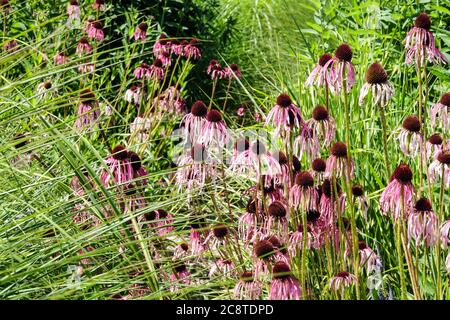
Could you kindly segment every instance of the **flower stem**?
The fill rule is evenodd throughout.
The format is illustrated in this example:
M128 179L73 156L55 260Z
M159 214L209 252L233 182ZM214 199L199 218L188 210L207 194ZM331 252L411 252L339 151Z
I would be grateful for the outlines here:
M387 129L385 113L384 108L380 106L379 111L380 109L380 116L382 127L383 135L383 139L384 157L387 175L387 181L389 181L391 171L388 153L387 144Z

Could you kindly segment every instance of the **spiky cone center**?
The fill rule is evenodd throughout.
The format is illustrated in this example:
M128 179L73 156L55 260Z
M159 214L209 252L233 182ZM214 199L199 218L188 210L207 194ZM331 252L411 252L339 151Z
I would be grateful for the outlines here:
M254 249L255 255L259 258L264 260L269 259L272 254L274 254L275 249L271 242L267 240L261 240L255 244Z
M217 123L222 121L222 117L219 111L214 109L213 109L208 112L206 117L209 122Z
M287 156L282 151L278 151L273 154L273 156L276 160L277 159L280 165L287 165L289 162Z
M141 167L141 160L139 156L134 152L129 152L128 155L129 156L132 167L135 171L139 170Z
M287 212L286 209L281 202L277 201L275 201L269 205L268 210L269 215L275 218L282 218L286 217Z
M349 277L350 273L349 275L349 272L343 271L341 273L340 271L337 275L337 277L345 278Z
M359 250L363 250L367 248L367 245L365 241L361 240L357 242L359 243L358 244Z
M79 5L77 1L75 0L70 0L70 5L74 6L78 6ZM6 2L8 2L7 0Z
M352 192L353 196L358 197L359 197L363 196L364 192L362 186L358 185L353 185L352 188Z
M285 108L289 107L292 103L292 101L289 95L285 93L283 93L278 96L276 101L278 106Z
M200 100L197 100L192 106L191 110L191 114L197 117L204 117L207 115L208 111L208 109L204 102Z
M227 227L225 225L221 224L217 225L213 228L213 233L216 238L220 239L224 239L227 235L229 231Z
M274 235L271 236L266 239L266 240L270 242L274 248L279 249L282 247L282 243L280 242L279 238Z
M384 68L378 62L374 62L376 63L371 64L367 70L366 75L366 82L370 84L382 84L387 82L388 78L387 74Z
M315 107L312 113L312 116L314 120L319 121L323 121L328 119L329 118L329 114L325 107L320 105L319 105Z
M255 214L257 210L256 209L256 201L252 198L250 198L246 206L246 209L248 213Z
M139 24L138 27L141 31L146 32L148 28L148 27L147 23L143 22Z
M450 165L450 151L443 151L439 153L437 159L440 163L447 165Z
M298 173L295 178L295 183L300 186L303 187L312 187L314 184L314 180L312 176L309 172L305 171Z
M300 171L301 169L301 163L299 159L294 155L293 154L292 160L293 164L292 162L293 168L295 173Z
M414 27L421 28L426 30L430 30L431 26L431 20L429 16L424 12L423 12L416 17L414 25L416 26Z
M290 268L286 263L282 261L277 261L279 262L276 262L272 270L274 279L285 279L291 277L291 272Z
M433 145L442 145L443 141L442 137L438 134L434 134L429 137L428 142Z
M323 67L327 64L328 61L332 59L332 56L329 54L323 54L319 59L318 64Z
M154 59L153 66L160 68L163 67L163 61L162 63L161 59L156 59L155 61Z
M413 175L411 170L409 166L405 164L400 164L394 171L393 176L396 180L405 185L411 183Z
M96 100L95 94L89 89L83 89L80 93L80 99L82 103L87 104L91 104L95 102Z
M239 69L237 64L230 64L230 69L235 73L239 72Z
M128 158L128 152L125 148L125 147L121 145L117 145L112 151L112 157L117 160L124 160Z
M424 198L420 198L415 204L414 208L418 211L423 212L428 211L432 211L432 205L430 200L426 198L422 197Z
M93 28L98 29L96 30L101 30L103 27L102 23L98 21L96 21L92 23Z
M321 189L322 193L327 197L329 198L334 194L333 185L329 179L325 179L322 184ZM338 194L341 192L341 188L339 184L336 181L336 190Z
M48 90L52 88L52 83L48 81L45 81L43 87L47 90Z
M347 156L347 147L345 143L341 142L337 142L332 146L331 150L331 154L336 157L340 157L342 158Z
M156 219L158 212L157 210L154 210L150 212L146 212L144 215L145 220L148 221L152 221Z
M184 251L187 252L189 249L189 247L187 243L184 242L180 244L180 248Z
M402 123L403 128L410 132L415 132L415 133L419 132L421 128L421 124L417 116L413 115L411 115L404 119L403 124Z
M166 210L162 209L158 209L157 211L156 209L159 219L164 219L168 217L168 214Z
M312 223L318 221L321 215L319 211L314 209L310 209L312 210L308 210L306 214L307 214L307 222Z
M325 172L326 168L326 163L323 159L319 158L313 160L312 165L312 169L317 172Z
M444 105L448 107L450 107L450 93L446 93L442 96L441 97L439 102Z
M187 269L186 264L180 261L181 262L177 262L173 264L173 268L175 272L179 273L187 271Z
M240 280L241 280L245 282L253 282L254 280L253 273L250 271L244 271L240 276Z
M342 44L336 49L335 54L334 54L336 58L342 61L351 62L353 53L351 47L347 44L343 43L345 44Z

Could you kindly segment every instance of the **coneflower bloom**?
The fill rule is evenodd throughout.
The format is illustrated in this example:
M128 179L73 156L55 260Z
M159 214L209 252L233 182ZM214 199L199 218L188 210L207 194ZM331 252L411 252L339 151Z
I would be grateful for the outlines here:
M408 51L406 55L406 63L410 65L413 61L418 65L424 65L427 60L433 63L446 63L447 61L446 57L435 47L435 38L430 30L431 26L431 18L425 13L421 13L416 19L413 28L407 33L405 47Z
M69 17L69 20L78 20L80 17L80 8L78 2L75 0L70 0L67 9L67 13Z
M405 164L400 164L394 171L387 186L382 193L380 197L380 202L381 212L385 215L389 214L396 220L401 217L406 218L409 211L410 213L413 206L413 198L415 191L412 181L413 174L409 166ZM402 208L404 205L404 212L405 216L402 216ZM402 199L403 198L404 202L402 205Z
M191 246L191 250L193 255L198 255L204 252L207 248L205 244L206 235L204 230L204 225L201 220L200 222L192 223L191 226L189 237L189 241Z
M299 224L296 231L291 234L290 239L289 246L288 250L292 256L299 256L303 246L304 237L303 239L304 230L303 225ZM306 245L306 249L316 249L320 247L320 230L315 228L308 223L306 228L307 232ZM319 211L314 211L317 212Z
M273 267L272 272L272 280L269 292L268 300L300 300L301 296L301 289L299 284L296 278L292 274L289 265L282 261L277 261Z
M187 139L192 142L197 142L201 136L202 129L206 122L206 117L209 110L202 100L198 100L193 104L191 108L191 112L187 114L183 117L182 122L184 124L186 140Z
M140 105L143 95L143 87L140 83L139 85L133 85L128 89L126 91L124 95L125 102L126 101L130 103L134 103L136 105Z
M253 273L249 271L244 271L240 276L240 280L236 284L236 285L233 291L233 298L241 300L255 300L261 297L263 284L261 282L254 278Z
M290 191L290 199L292 204L296 209L307 210L313 209L317 209L318 197L317 191L314 187L314 179L310 173L306 171L296 173L295 179L295 183L292 187Z
M330 116L328 110L323 106L319 105L315 107L312 113L312 118L308 122L310 126L315 132L315 136L317 136L319 140L323 141L324 145L330 145L334 139L336 130L336 122L333 117Z
M284 197L284 188L283 184L277 181L273 176L267 175L263 175L262 174L261 179L263 182L263 196L269 198L269 204L275 201L281 201L285 204L286 200ZM261 186L259 182L255 187L257 190L261 190ZM253 187L252 190L254 190Z
M362 213L363 217L367 220L368 205L367 200L364 194L364 190L363 190L362 186L356 184L352 186L352 194L354 199L354 203L358 206L358 211Z
M147 180L143 178L148 175L148 173L142 165L141 160L138 154L135 154L137 153L129 151L128 156L130 159L131 164L134 171L134 177L137 181L139 183L144 185L147 184Z
M85 54L89 54L92 50L92 48L87 38L86 37L82 37L79 41L76 48L76 53L79 55Z
M146 39L147 35L147 31L148 27L147 23L143 22L137 26L135 31L133 35L135 40L136 41L140 41L144 42Z
M226 78L230 79L228 80L234 79L234 77L239 78L241 78L241 73L239 67L235 64L230 64L230 66L225 68L224 73Z
M228 227L226 225L222 224L216 224L210 231L210 233L205 240L205 244L208 244L210 248L216 249L218 247L226 245L227 242L230 235L230 231Z
M133 73L136 78L138 79L147 78L147 79L151 77L151 73L150 65L147 65L149 64L143 62L135 69Z
M435 158L430 165L428 169L429 177L431 183L435 183L442 180L439 179L444 179L444 184L447 189L450 185L450 151L446 150L444 151L440 151L436 154Z
M275 183L277 184L281 184L281 183L290 185L290 177L289 166L290 168L289 160L285 154L281 151L276 151L278 152L274 152L273 157L278 160L281 169L281 173L273 178L275 179Z
M359 254L359 259L360 267L365 267L367 271L368 275L369 274L376 269L376 268L379 263L379 258L377 254L367 245L365 241L361 240L358 242ZM349 246L346 252L351 253L352 251L350 246Z
M317 181L322 182L323 179L326 171L326 161L320 158L317 158L313 160L311 164L311 169L310 171L312 175Z
M206 122L203 123L200 133L200 142L208 146L208 145L213 143L221 147L222 147L227 143L229 136L227 127L222 117L221 113L218 110L212 109L207 112L206 118Z
M309 123L304 123L301 129L300 135L295 139L294 144L294 149L299 157L302 158L305 154L306 159L310 161L320 156L320 149L319 151L320 146L319 141L314 129L310 125Z
M359 102L360 105L363 105L364 99L370 91L372 95L372 103L381 107L385 107L393 97L395 91L393 86L388 80L387 74L383 67L377 61L369 66L366 73L366 81L362 87L360 91Z
M173 272L170 276L171 287L170 289L172 292L177 290L180 284L186 286L190 285L192 283L191 274L187 267L185 263L181 261L179 261L174 263L173 268Z
M422 141L422 135L420 132L421 128L421 124L417 116L412 115L405 118L403 122L402 126L398 131L397 138L399 142L401 151L406 155L411 157L415 157L421 151Z
M53 60L56 65L60 65L65 64L69 62L69 59L63 52L59 52L59 53L55 55Z
M209 162L209 155L204 145L199 144L195 144L191 149L184 153L180 158L178 162L178 168L176 174L176 181L180 188L185 187L189 190L193 189L195 187L203 187L205 184L207 179L211 178L214 179L215 175L215 168L213 164Z
M327 64L333 57L329 54L323 54L320 58L317 64L311 72L308 77L305 83L306 86L310 86L314 85L318 86L331 85L331 64Z
M253 256L255 264L255 276L258 277L268 273L268 264L273 261L275 256L276 250L270 241L266 240L260 240L254 243L253 250Z
M52 96L58 91L55 90L57 89L53 87L52 82L48 81L43 81L45 82L40 83L37 88L37 93L41 99L46 99Z
M303 124L303 120L301 114L299 110L294 104L288 94L282 93L277 97L276 104L267 115L266 124L271 124L275 127L275 132L288 131L295 128L300 128Z
M284 263L290 264L288 252L286 247L280 240L276 235L265 236L264 240L266 240L270 242L274 248L275 249L275 253L273 257L274 261L274 262L281 261L286 262ZM287 238L287 233L286 236Z
M227 259L220 259L218 260L213 262L210 270L208 275L211 278L215 276L219 276L223 275L228 276L233 276L234 271L235 267L232 261Z
M236 114L240 117L244 117L246 112L246 107L243 105L242 105L237 109Z
M408 235L409 241L415 240L415 245L424 244L429 247L430 247L436 244L439 240L440 235L439 232L438 219L433 211L432 206L430 200L422 198L417 201L408 218Z
M80 65L79 64L78 71L81 73L90 73L94 72L95 68L95 64L89 63L84 63Z
M155 43L153 47L153 53L155 56L159 56L163 51L167 51L170 52L171 48L171 42L168 40L166 35L165 34L161 34L159 38Z
M3 49L6 51L14 51L18 46L18 42L14 39L12 40L7 42L3 45Z
M171 65L172 60L171 57L171 53L167 52L168 51L164 51L156 58L160 60L163 67L167 67Z
M159 236L164 236L172 232L174 228L173 227L173 216L165 210L161 209L157 209L159 210L156 210L156 215L155 219L157 228L157 231Z
M444 248L448 248L447 247L450 242L450 219L444 221L440 227L440 231L441 243Z
M175 39L171 41L171 52L176 55L179 56L183 56L184 47L189 43L187 40L182 40L181 42L176 39Z
M176 246L174 250L174 257L178 259L186 258L189 254L190 249L188 244L184 242Z
M357 279L354 275L344 271L343 272L339 272L336 276L331 279L329 285L330 289L337 291L339 291L351 286L352 285L356 284L357 280Z
M182 99L179 90L174 86L170 86L172 87L167 88L163 93L154 99L153 105L156 106L161 113L168 113L184 115L186 110L186 103L184 99Z
M250 141L246 138L240 138L235 141L233 151L233 155L231 156L230 163L230 169L235 172L239 174L243 174L244 173L249 169L247 163L247 159L240 159L239 158L239 155L245 151L249 150L250 146ZM238 161L244 161L241 163L237 162L238 158L240 160ZM248 157L248 152L247 155Z
M331 83L331 88L333 92L337 94L341 91L345 80L347 88L346 89L349 93L355 82L355 74L354 67L351 61L353 56L352 48L347 44L343 43L336 50L333 58L328 61L324 67L325 68L331 67L330 75Z
M101 22L97 21L90 23L87 32L89 38L92 39L99 41L103 41L104 39L104 35L103 26Z
M191 59L189 58L197 59L201 58L201 52L199 48L198 49L198 44L199 40L194 38L190 42L183 46L181 54L187 58Z
M283 203L279 201L273 201L268 207L268 214L269 218L266 220L265 233L268 234L272 231L280 237L286 236L288 232L288 213L287 209Z
M148 80L150 78L155 79L162 79L164 78L164 74L163 63L161 60L162 59L155 59L151 66L150 65L148 75L146 72L146 76Z
M436 154L442 150L443 138L439 135L441 134L432 134L428 139L426 143L426 152L425 157L428 159L436 155L438 155Z
M337 212L336 202L338 202L340 206L339 208L341 213L343 213L345 209L345 198L342 193L340 185L336 182L336 192L334 191L333 184L330 179L325 179L322 184L321 189L320 207L320 211L326 224L330 226L334 226L336 222Z
M250 198L246 207L246 213L239 217L238 222L238 233L240 238L246 242L251 242L256 234L257 233L258 225L260 218L260 209L257 210L256 201L252 198Z
M209 65L207 69L207 74L210 75L212 80L217 79L221 79L226 75L225 71L216 60L211 60Z
M341 142L336 142L331 149L331 153L326 162L326 176L331 178L333 174L337 178L342 176L347 177L347 170L349 173L350 178L353 177L354 165L353 160L348 158L347 147L345 143Z
M137 116L130 125L130 132L132 136L136 138L136 140L140 143L144 143L148 142L151 128L151 122L150 118L141 116Z
M100 110L94 94L90 89L84 89L80 94L80 104L77 111L77 118L74 124L75 128L82 129L87 127L91 131L93 127L100 115Z
M431 110L431 124L433 128L441 127L445 133L450 127L450 118L449 114L450 110L450 92L443 95L440 99L438 103L434 104Z
M105 8L105 1L103 0L94 0L93 5L92 3L92 8L95 10L104 10Z
M130 160L128 156L128 151L123 146L119 145L112 150L111 155L104 161L109 170L102 169L100 174L101 182L107 187L111 184L116 184L120 185L126 183L134 178L134 172Z

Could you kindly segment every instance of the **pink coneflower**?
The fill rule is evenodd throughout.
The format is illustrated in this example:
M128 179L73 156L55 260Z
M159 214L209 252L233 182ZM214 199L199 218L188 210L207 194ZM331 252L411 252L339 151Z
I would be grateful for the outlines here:
M158 107L158 110L163 113L169 112L168 113L184 115L186 110L186 102L181 97L179 90L175 86L171 86L165 90L162 94L155 98L153 104Z
M268 264L273 261L275 256L276 250L270 241L266 240L260 240L253 244L253 257L255 264L255 276L260 278L260 276L268 273Z
M441 243L443 247L443 248L447 248L447 247L450 242L450 219L448 219L441 224L440 229L440 233Z
M148 173L146 169L142 166L141 160L138 154L130 151L128 154L134 173L134 180L135 178L138 183L145 185L147 184L147 180L143 178L148 175Z
M284 197L284 188L283 184L277 181L276 176L264 175L262 175L260 180L264 181L263 182L263 196L269 198L269 204L275 201L281 201L285 204L286 200ZM255 188L258 190L261 190L261 186L259 182Z
M272 124L275 128L275 132L278 133L282 131L289 131L295 128L300 128L303 124L303 120L301 114L299 110L294 104L288 94L282 93L277 97L276 104L267 115L266 124Z
M350 178L353 177L354 164L352 159L348 159L348 155L347 148L346 144L342 142L336 142L331 149L331 153L326 162L326 171L325 175L331 179L333 173L336 178L343 176L347 177L347 171L349 171ZM347 167L350 165L350 168Z
M204 229L203 231L204 225L201 220L200 222L192 223L190 231L189 240L191 246L191 250L193 255L198 255L202 253L206 250L207 250L207 246L205 244L205 239L206 237Z
M325 179L322 184L321 188L320 209L321 214L325 223L330 226L334 226L336 222L337 212L336 202L338 202L340 207L339 207L341 214L345 209L345 198L342 193L340 185L336 182L336 192L334 191L333 184L329 179Z
M56 65L60 65L65 64L69 62L69 59L63 52L59 52L59 53L55 55L53 60Z
M14 39L12 40L7 42L3 45L3 49L6 51L14 51L18 46L18 42Z
M226 225L222 224L218 224L211 228L211 229L209 234L205 240L205 244L208 244L210 248L215 249L221 246L227 245L226 244L230 235L230 231L228 227Z
M406 63L410 64L414 61L418 65L424 65L427 60L433 63L446 63L447 61L446 57L435 47L435 40L433 35L430 30L431 26L431 21L429 16L425 13L421 13L416 19L413 28L407 33L405 47L408 51L406 57Z
M240 78L241 78L241 73L239 67L235 64L230 64L230 66L225 68L224 73L225 73L225 77L229 79L230 80L235 78L233 77Z
M385 107L392 98L394 94L394 87L388 80L387 74L383 67L377 61L369 66L366 73L366 81L362 87L360 93L359 100L359 104L363 106L364 99L370 91L372 94L372 103L381 107Z
M351 286L352 285L356 284L357 280L357 279L354 275L344 271L340 272L334 277L330 280L329 285L330 289L337 291L339 291Z
M250 146L250 141L246 138L240 138L235 141L234 145L233 154L230 163L230 171L240 174L245 174L250 168L250 153L246 152L242 157L241 155L242 153L249 150Z
M243 105L242 105L237 109L236 114L240 117L244 117L246 112L246 107Z
M187 114L183 117L182 122L184 124L186 140L187 139L192 142L197 142L201 136L202 129L206 122L206 118L208 111L208 109L204 102L199 100L193 104L191 108L191 112Z
M355 74L354 67L351 61L353 54L351 47L347 44L343 43L336 50L333 58L328 61L324 67L325 68L331 67L330 75L331 83L331 88L334 93L340 93L344 84L344 80L346 83L346 89L349 93L355 82Z
M246 242L251 242L254 236L256 235L261 214L260 209L256 207L256 201L252 198L250 198L246 207L246 213L239 217L238 222L238 233L240 238Z
M415 244L418 246L420 244L424 244L429 247L435 245L439 240L439 234L438 219L433 211L432 206L430 200L422 198L417 201L408 218L408 235L409 241L415 240Z
M90 89L83 89L80 94L80 104L77 111L77 118L74 124L75 128L81 129L86 127L91 131L93 127L100 115L100 110L94 94Z
M134 36L135 41L140 41L144 42L146 39L148 26L147 23L143 22L137 26L133 36Z
M128 102L130 103L134 103L135 105L139 105L141 102L143 96L143 92L142 85L140 84L138 85L133 85L128 89L126 91L124 95L124 99Z
M294 144L294 150L298 153L296 153L301 159L305 154L306 160L310 161L320 156L320 149L319 151L320 146L319 141L314 129L310 127L310 123L304 123L301 129L300 135L295 139Z
M184 242L177 245L174 250L174 256L176 259L180 259L188 257L190 249L188 244Z
M215 276L233 276L234 271L235 267L232 261L227 259L220 259L218 260L213 262L210 270L208 275L211 278Z
M363 190L362 186L356 184L352 186L352 195L354 199L354 203L355 203L358 209L358 211L362 213L363 217L367 220L368 205L367 200L364 194L364 190Z
M446 150L444 151L440 151L436 154L435 158L430 165L428 169L429 177L431 183L435 183L444 179L444 184L447 189L450 185L450 151Z
M184 48L189 42L186 40L182 40L181 42L176 39L175 39L171 41L171 49L170 51L174 54L178 56L183 56L184 52Z
M431 124L433 128L440 127L442 128L444 132L447 132L448 128L450 128L450 115L449 117L450 109L450 92L443 95L440 99L438 103L434 104L431 110Z
M172 232L174 228L173 225L173 216L165 210L161 209L157 209L159 210L156 210L156 217L155 219L157 227L157 231L159 236L164 236Z
M429 138L426 143L426 152L425 157L428 159L435 155L442 150L443 140L440 134L434 134L429 137Z
M417 116L412 115L405 118L403 122L402 126L398 131L397 138L399 142L401 151L406 155L411 157L415 157L421 151L422 141L422 136L420 132L421 128L421 124Z
M84 63L80 65L79 64L78 71L81 73L93 73L95 70L95 64L89 63Z
M146 74L148 80L149 78L156 79L162 79L164 78L164 74L163 63L161 60L162 59L156 59L149 68L149 72L150 73Z
M331 64L327 64L333 57L329 54L323 54L320 58L317 64L311 72L308 77L305 83L306 86L310 86L314 85L319 86L324 86L325 84L332 85L331 78Z
M311 169L310 171L312 175L316 180L320 182L323 180L326 170L326 161L320 158L315 158L311 163Z
M313 209L317 209L318 197L317 191L314 187L314 179L310 173L306 171L296 173L295 179L295 183L292 187L290 191L290 199L293 205L296 209L307 210Z
M76 53L79 55L85 54L89 54L92 50L92 48L87 38L86 37L82 37L78 43L76 49Z
M336 130L336 122L334 118L330 116L328 110L323 106L319 105L315 107L312 113L312 118L308 121L309 125L315 132L315 136L325 144L326 146L331 144L334 139Z
M206 122L203 123L200 134L200 142L208 146L208 145L213 143L221 147L222 147L226 144L229 137L228 130L226 125L222 118L221 114L218 110L212 109L207 112L206 118Z
M379 258L375 252L362 240L361 239L358 243L359 253L359 257L360 267L365 267L367 271L367 273L370 273L376 269L376 267L379 263ZM352 252L351 251L351 247L349 246L347 250L348 253Z
M411 210L413 205L413 198L415 191L412 181L413 174L409 166L405 164L400 164L394 171L387 186L382 193L380 197L380 202L381 212L385 215L389 214L396 220L401 217L403 218L407 218L407 216L402 216L402 207L404 206L405 215L412 211ZM402 197L404 200L404 204L402 204Z
M299 256L303 246L304 236L303 238L304 230L303 225L299 224L296 231L291 234L290 239L290 244L288 250L292 256ZM315 249L319 248L320 244L320 237L319 230L315 230L310 224L307 224L307 228L306 249Z
M165 51L170 52L171 48L171 42L168 40L166 35L165 34L161 34L159 38L155 43L153 47L153 53L155 56L159 56L161 53Z
M194 38L190 42L183 46L181 54L187 58L200 59L201 57L201 52L199 48L198 47L199 40Z
M255 300L261 297L263 284L259 281L254 278L252 272L248 271L244 271L241 275L239 280L236 285L233 291L233 298L241 300Z
M89 27L87 31L88 35L89 38L92 39L99 41L103 41L104 39L104 34L102 22L96 21L89 24Z
M130 160L128 157L128 151L123 146L119 145L112 150L111 155L104 161L109 170L102 169L100 174L101 182L107 187L111 184L115 184L120 185L126 183L134 178L134 171L131 164Z
M143 62L135 69L133 73L136 78L138 79L147 78L147 79L151 77L151 69L149 64Z
M105 8L105 1L103 0L94 0L93 5L92 3L92 8L95 10L104 10Z
M67 9L67 13L69 17L70 20L76 20L80 18L80 8L78 2L75 0L70 0Z
M162 66L166 67L170 66L172 61L171 58L171 54L169 52L165 51L163 51L159 56L158 54L157 60L158 58L161 62Z
M266 221L265 227L265 234L269 234L272 231L280 237L286 236L288 232L288 212L286 206L280 201L273 201L268 207L267 212L269 217Z
M207 74L210 75L212 80L217 79L221 79L226 75L225 71L216 60L211 60L209 65L207 69Z
M56 88L53 87L52 82L48 81L44 81L39 84L37 88L37 93L40 98L45 99L46 99L52 96L57 92Z
M178 168L176 174L176 180L179 188L186 187L188 191L196 187L203 187L205 184L207 179L215 177L215 168L213 164L209 163L209 158L208 153L204 145L196 144L181 156L178 162Z
M281 173L272 178L274 179L276 184L281 184L281 183L290 185L290 166L288 157L281 151L277 151L273 153L273 157L277 160L279 164L281 169Z
M181 261L178 261L173 264L173 271L170 277L171 286L170 290L173 291L177 291L179 285L181 284L185 286L188 286L192 284L191 274L187 267L185 263Z
M269 292L268 300L300 300L301 296L301 289L299 284L296 278L292 274L289 265L282 261L278 261L273 267L272 272L272 276L273 276Z
M136 140L140 143L147 143L149 139L149 136L151 128L151 119L146 117L141 116L137 116L130 125L130 132L132 136L136 138Z

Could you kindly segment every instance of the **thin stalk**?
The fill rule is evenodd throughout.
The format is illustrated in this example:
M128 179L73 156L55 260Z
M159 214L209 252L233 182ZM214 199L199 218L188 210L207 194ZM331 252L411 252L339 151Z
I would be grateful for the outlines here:
M391 173L390 161L389 160L387 144L387 127L385 113L384 108L380 106L379 108L380 114L380 118L382 126L383 136L383 141L384 157L387 175L387 181L389 181Z

